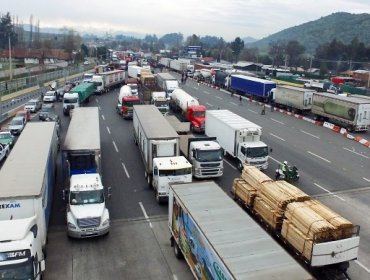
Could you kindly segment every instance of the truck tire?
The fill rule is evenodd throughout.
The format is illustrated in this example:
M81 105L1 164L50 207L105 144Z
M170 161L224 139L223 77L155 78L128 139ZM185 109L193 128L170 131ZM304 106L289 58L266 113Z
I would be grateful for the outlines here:
M174 243L174 253L177 259L182 259L183 257L183 255L179 247L175 241Z
M239 159L237 166L238 169L241 173L243 170L243 164Z
M155 197L158 204L161 204L162 202L162 201L159 195L157 190L155 188Z

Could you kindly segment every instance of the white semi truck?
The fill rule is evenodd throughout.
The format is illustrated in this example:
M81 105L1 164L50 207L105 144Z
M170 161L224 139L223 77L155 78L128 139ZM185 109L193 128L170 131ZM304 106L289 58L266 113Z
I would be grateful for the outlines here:
M268 279L284 280L288 279L303 280L314 279L307 271L284 249L253 219L240 207L215 183L211 182L198 182L183 184L174 184L170 186L169 199L168 225L171 237L171 245L174 249L175 257L185 259L196 279Z
M59 143L55 122L30 122L23 131L8 158L0 170L0 226L1 230L0 237L0 279L41 279L41 275L45 268L45 249L47 241L47 233L55 184L56 162Z
M166 92L162 91L155 91L151 93L151 97L150 104L152 104L156 106L160 112L164 115L168 115L169 111L169 100L166 96Z
M158 109L153 105L134 105L133 119L134 135L134 139L139 148L145 169L145 175L149 186L153 186L158 204L163 200L167 199L168 195L169 184L176 182L192 182L192 166L185 157L180 156L179 145L179 136Z
M129 77L137 79L141 79L140 78L142 67L135 65L129 65L131 64L128 65L127 76Z
M96 88L95 92L98 94L106 93L107 92L114 88L119 87L123 85L125 81L125 71L123 70L112 70L114 71L110 71L99 73L93 76L91 82L95 84Z
M83 238L103 235L108 233L110 228L110 223L109 212L105 203L105 188L102 183L101 178L102 173L101 160L100 132L99 125L99 113L97 107L80 107L73 110L71 121L69 125L62 150L63 177L65 189L64 194L64 199L68 205L66 214L67 226L67 234L72 237L77 238ZM110 195L110 190L108 187L108 198Z
M171 97L172 92L176 89L179 88L179 84L178 79L169 73L157 73L156 76L157 85L164 91L166 92L167 96L167 97Z
M262 129L261 127L228 110L207 110L206 113L205 134L211 137L217 137L218 141L225 151L233 157L238 159L238 163L237 165L239 170L243 170L243 164L246 163L253 165L260 169L267 169L268 165L268 147L265 143L261 141Z

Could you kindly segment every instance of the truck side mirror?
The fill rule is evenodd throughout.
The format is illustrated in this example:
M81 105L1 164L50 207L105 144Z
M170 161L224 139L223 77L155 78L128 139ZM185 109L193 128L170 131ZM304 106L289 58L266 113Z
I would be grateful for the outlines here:
M270 153L274 152L273 151L272 147L271 149L270 147Z
M68 197L69 191L68 189L67 189L63 189L62 192L62 198L65 202L67 197Z
M108 198L111 198L111 187L109 187L107 188L108 194Z
M40 270L41 272L45 271L45 260L41 260L40 263Z

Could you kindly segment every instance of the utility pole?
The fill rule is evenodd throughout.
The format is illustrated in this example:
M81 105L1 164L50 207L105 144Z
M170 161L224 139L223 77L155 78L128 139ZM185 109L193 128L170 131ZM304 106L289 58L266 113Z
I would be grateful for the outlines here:
M9 76L11 81L13 77L12 68L12 60L11 49L11 45L10 32L8 35L9 51Z

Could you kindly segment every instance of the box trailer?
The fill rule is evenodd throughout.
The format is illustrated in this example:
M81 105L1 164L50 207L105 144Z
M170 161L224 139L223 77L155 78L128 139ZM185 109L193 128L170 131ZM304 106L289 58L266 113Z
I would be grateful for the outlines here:
M1 207L0 216L0 274L2 279L41 279L41 275L45 268L45 249L47 241L47 233L55 184L56 164L59 142L55 122L35 122L28 123L18 140L8 158L0 170L0 203Z
M98 94L106 93L112 89L117 88L123 85L125 81L125 73L127 73L123 70L112 70L114 71L110 71L99 73L95 75L94 75L91 81L95 84L96 88L95 92Z
M243 75L234 74L230 76L230 84L229 89L234 92L244 95L248 95L261 100L265 100L269 99L271 90L276 87L276 83L272 81Z
M307 271L298 263L266 232L245 212L214 182L195 182L197 183L179 184L170 185L168 223L171 236L171 244L174 248L175 255L179 258L184 257L196 279L282 279L314 279Z
M174 89L179 88L179 84L178 79L169 73L157 73L156 76L157 84L161 89L162 90L166 92L168 98L169 97L170 97Z
M288 109L290 111L295 111L304 112L311 111L313 96L316 91L314 90L284 85L277 85L277 87L271 90L272 94L271 97L274 103Z
M370 121L370 99L368 98L357 95L344 96L321 92L316 92L313 97L312 113L316 115L320 119L331 121L337 124L342 125L350 131L366 131L369 129Z

